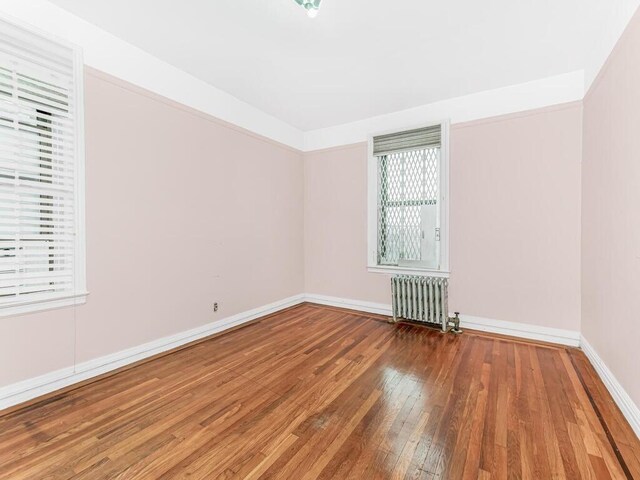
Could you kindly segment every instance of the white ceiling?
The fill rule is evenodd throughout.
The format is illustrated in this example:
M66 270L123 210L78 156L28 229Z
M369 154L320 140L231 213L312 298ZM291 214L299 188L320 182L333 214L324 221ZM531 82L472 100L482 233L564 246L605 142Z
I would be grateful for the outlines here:
M306 131L345 123L459 96L588 68L590 54L611 36L608 27L616 14L614 4L636 5L638 0L493 0L482 2L474 0L324 0L318 18L309 19L294 0L79 0L51 0L56 4L173 65L296 127Z

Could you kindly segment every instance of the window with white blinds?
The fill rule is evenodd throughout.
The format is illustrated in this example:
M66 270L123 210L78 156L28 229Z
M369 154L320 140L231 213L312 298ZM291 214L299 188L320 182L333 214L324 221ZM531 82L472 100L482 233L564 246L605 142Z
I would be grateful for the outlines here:
M448 194L447 176L448 172L448 125L443 123L414 129L372 136L370 141L369 192L369 246L370 250L369 267L376 269L415 270L444 273L448 272L448 236L447 232Z
M46 37L27 28L0 20L0 315L29 311L78 302L85 295L83 205L84 201L82 73L80 52L74 47Z

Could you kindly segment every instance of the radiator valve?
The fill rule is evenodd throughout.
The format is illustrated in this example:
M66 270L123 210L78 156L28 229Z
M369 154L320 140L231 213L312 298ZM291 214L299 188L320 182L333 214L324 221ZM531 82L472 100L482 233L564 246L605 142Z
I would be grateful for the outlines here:
M453 317L449 317L448 324L451 328L450 331L455 334L460 334L464 332L460 329L460 320L459 316L460 312L454 312L455 316Z

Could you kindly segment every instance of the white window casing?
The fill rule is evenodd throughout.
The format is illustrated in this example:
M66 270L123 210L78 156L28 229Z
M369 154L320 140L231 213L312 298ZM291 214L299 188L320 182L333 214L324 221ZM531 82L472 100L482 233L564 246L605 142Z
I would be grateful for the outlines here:
M85 242L85 217L83 63L80 48L0 17L0 316L16 314L83 303L86 297Z
M378 273L399 273L438 276L449 276L449 121L396 131L378 133L369 136L368 173L368 271Z

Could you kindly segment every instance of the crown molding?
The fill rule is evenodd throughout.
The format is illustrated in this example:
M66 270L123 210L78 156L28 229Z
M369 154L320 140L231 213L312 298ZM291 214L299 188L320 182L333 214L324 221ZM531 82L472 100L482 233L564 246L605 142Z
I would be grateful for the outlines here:
M626 0L615 7L611 17L607 21L606 38L599 40L592 50L591 60L585 69L519 84L458 97L345 124L304 132L140 49L46 0L2 0L0 7L3 15L79 46L83 49L86 65L176 102L300 151L307 152L364 142L370 132L398 129L414 124L448 119L454 124L483 119L576 101L581 101L602 68L637 8L640 0Z
M587 94L605 69L609 59L615 50L621 38L628 27L635 13L637 12L640 5L640 0L618 0L616 1L607 3L607 7L611 9L611 16L602 20L607 23L606 27L603 31L604 37L593 38L593 44L589 46L589 56L587 64L585 67L585 95Z
M305 136L302 131L256 108L117 37L46 0L3 0L0 9L7 20L26 25L76 45L82 48L86 65L182 104L301 151Z
M486 91L437 102L389 114L327 128L306 132L304 147L306 152L330 148L343 145L365 142L371 132L401 129L408 125L423 124L448 119L453 124L488 118L582 100L584 93L584 72L580 70L539 80Z

